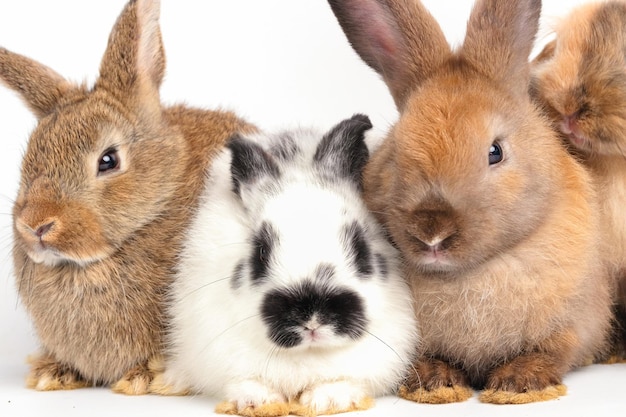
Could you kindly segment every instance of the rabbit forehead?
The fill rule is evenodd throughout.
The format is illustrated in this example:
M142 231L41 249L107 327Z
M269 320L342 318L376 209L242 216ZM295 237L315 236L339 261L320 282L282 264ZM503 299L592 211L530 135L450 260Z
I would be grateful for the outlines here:
M584 4L575 9L566 17L560 20L555 26L557 41L554 60L551 64L539 66L538 73L549 81L551 90L571 90L578 87L584 82L581 78L586 70L590 71L590 76L596 78L602 76L602 67L615 65L624 66L624 47L626 43L626 3L612 2Z
M426 85L411 97L392 134L396 144L399 161L403 172L410 173L417 166L422 174L432 179L447 178L455 173L464 177L473 173L482 174L487 169L488 153L493 142L511 136L519 129L522 119L519 114L527 112L527 106L509 98L490 83L477 78L467 81L458 78Z
M334 266L345 265L346 258L345 242L342 241L344 230L349 224L363 217L357 195L346 196L329 189L311 183L287 185L279 196L270 200L265 207L262 217L265 221L271 223L278 235L279 254L278 259L283 271L294 278L302 278L302 275L311 274L319 265L328 264Z

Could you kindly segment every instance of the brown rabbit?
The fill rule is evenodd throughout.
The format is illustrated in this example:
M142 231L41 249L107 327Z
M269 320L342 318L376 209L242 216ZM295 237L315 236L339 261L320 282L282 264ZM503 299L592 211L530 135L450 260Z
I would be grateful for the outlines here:
M597 184L600 205L603 242L602 255L617 286L615 301L618 320L616 334L615 359L623 361L626 348L626 217L623 210L626 205L626 55L626 3L621 1L606 1L586 4L575 9L558 23L555 29L557 39L550 42L533 62L531 91L544 108L572 151L588 166Z
M197 205L209 162L227 139L237 130L252 131L252 127L229 112L210 112L178 106L163 109L160 103L159 88L164 74L165 60L159 25L159 2L152 0L129 1L113 28L95 86L90 89L70 83L47 67L20 55L0 48L0 79L10 88L18 92L38 119L23 160L19 192L13 208L14 239L13 252L19 296L34 323L43 351L32 359L27 385L38 390L70 389L97 384L112 384L115 391L131 394L145 393L151 377L147 361L160 353L164 326L164 298L173 273L183 234Z
M422 4L414 0L328 0L356 52L385 80L400 112L399 119L365 169L365 197L370 209L377 214L403 255L423 340L413 374L400 391L404 397L421 402L458 402L472 395L471 387L482 389L481 402L520 403L556 398L566 392L561 380L567 371L604 352L611 319L610 283L600 263L596 199L590 175L560 144L559 138L529 98L529 56L537 30L541 7L540 0L477 0L469 20L465 41L458 51L451 51L440 28Z

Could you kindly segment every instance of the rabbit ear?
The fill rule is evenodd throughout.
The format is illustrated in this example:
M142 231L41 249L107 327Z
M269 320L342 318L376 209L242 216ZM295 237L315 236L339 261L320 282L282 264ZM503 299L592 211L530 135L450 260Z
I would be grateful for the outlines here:
M160 109L159 98L159 88L165 72L165 57L159 24L160 4L159 0L131 0L120 15L110 35L108 45L100 67L100 76L96 83L96 88L105 89L123 102L132 104L139 103L143 106L151 103L154 110Z
M398 108L402 108L409 93L429 76L450 54L450 48L440 27L424 6L417 0L328 0L331 7L345 34L355 50L367 64L380 74L388 86Z
M321 169L324 174L328 174L333 177L346 178L350 179L361 188L362 184L362 171L369 158L369 153L364 140L366 131L373 128L369 118L364 115L357 114L351 118L341 122L331 129L322 139L316 150L314 157L315 164Z
M469 20L466 36L461 52L462 56L475 68L490 78L496 81L502 81L512 89L525 95L528 86L529 72L528 58L531 52L538 29L541 10L541 0L477 0Z
M280 176L280 171L278 167L271 157L257 144L244 138L240 134L235 134L229 141L227 145L232 152L231 169L231 173L234 191L240 196L242 186L256 182L260 178L268 175L276 178Z
M0 47L0 80L8 87L19 93L22 99L38 119L43 118L53 110L63 98L76 94L83 94L84 90L67 81L61 76L51 69L35 61L23 56L9 51Z

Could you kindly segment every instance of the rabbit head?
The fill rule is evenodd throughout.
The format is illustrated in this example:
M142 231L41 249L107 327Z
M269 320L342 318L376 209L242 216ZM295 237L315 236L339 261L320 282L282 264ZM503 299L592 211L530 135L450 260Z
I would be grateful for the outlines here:
M531 90L557 128L574 148L586 154L617 155L626 155L626 88L626 3L620 1L591 2L578 7L555 26L556 39L550 42L533 62L533 81Z
M470 269L521 241L541 224L545 210L551 203L551 196L558 185L559 160L566 157L548 125L533 105L528 95L529 75L528 59L538 27L541 2L534 0L515 1L478 0L469 19L465 41L458 50L452 51L437 23L421 3L413 0L330 0L331 6L349 40L362 59L380 74L388 86L400 113L399 119L365 170L365 196L370 208L377 214L409 262L422 271L438 275Z
M162 117L158 90L164 74L165 60L158 23L159 1L130 2L112 32L100 69L100 75L93 88L72 84L50 69L30 59L0 48L0 81L18 93L39 120L31 136L23 159L19 192L13 209L16 251L26 253L33 262L54 266L66 263L85 265L110 256L134 233L161 213L177 186L182 174L185 143L180 133L169 127Z

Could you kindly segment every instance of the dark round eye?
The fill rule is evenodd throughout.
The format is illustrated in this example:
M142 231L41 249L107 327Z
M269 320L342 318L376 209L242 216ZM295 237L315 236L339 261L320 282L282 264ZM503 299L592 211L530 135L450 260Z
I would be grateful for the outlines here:
M489 150L489 165L493 165L498 163L502 161L503 159L503 151L501 146L498 142L494 142L491 146Z
M119 169L120 161L119 155L117 149L109 149L102 155L99 161L98 173L101 174L111 171Z

